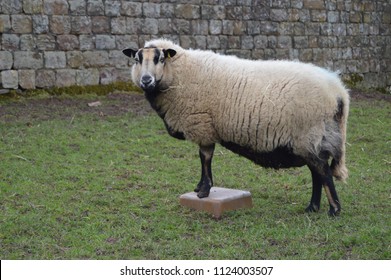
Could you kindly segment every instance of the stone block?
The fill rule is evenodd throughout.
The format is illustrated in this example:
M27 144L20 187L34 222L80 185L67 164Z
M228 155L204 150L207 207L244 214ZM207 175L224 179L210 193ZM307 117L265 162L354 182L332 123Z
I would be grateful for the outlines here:
M250 50L254 48L254 41L253 36L249 36L245 35L243 36L241 36L241 49L244 50Z
M126 20L126 33L129 34L142 34L142 32L143 20L139 18L135 18L127 17Z
M268 35L275 35L279 34L278 23L276 22L266 22L260 26L260 30L261 34Z
M91 22L92 20L92 32L96 34L99 34L110 33L110 20L108 17L104 16L93 16Z
M281 22L286 21L288 18L289 17L288 12L286 9L271 9L270 12L270 18L272 21Z
M98 69L84 69L80 70L76 70L76 84L79 85L83 86L88 85L94 85L99 84L99 73Z
M49 20L48 16L44 15L34 15L32 16L33 28L33 33L37 34L48 33L49 31Z
M143 14L144 17L149 18L159 18L160 16L160 4L154 3L150 3L144 2L142 6Z
M87 3L87 15L94 15L92 16L104 15L105 11L105 9L104 4L102 0L88 0Z
M111 19L111 30L112 34L126 34L127 28L127 22L125 17L115 17Z
M332 34L335 36L346 36L347 30L346 24L342 24L336 23L337 24L333 24L332 29Z
M277 48L288 49L292 47L292 38L289 36L278 36L277 39Z
M22 1L18 0L2 0L0 3L1 12L5 14L17 14L22 12Z
M109 49L115 49L116 47L115 36L113 35L96 35L96 49L100 50Z
M18 51L14 52L14 69L39 69L43 67L43 54L39 52L27 51Z
M116 38L116 45L118 50L122 50L126 48L133 48L138 49L139 45L138 44L138 36L136 35L117 35Z
M303 7L309 9L325 9L325 5L324 0L304 0L303 3Z
M208 22L207 20L192 20L191 23L190 28L191 26L191 33L195 35L208 35L208 29L209 31Z
M2 33L9 32L11 29L11 23L10 16L8 15L4 15L0 14L0 33Z
M319 35L320 31L320 24L318 23L307 22L306 24L305 22L305 35Z
M0 51L0 70L9 70L12 68L13 62L13 56L11 52L7 51Z
M303 7L303 0L291 0L291 7L293 8L302 9Z
M52 69L66 68L66 57L65 52L59 51L46 51L44 55L45 61L45 68Z
M177 18L192 19L199 19L201 16L200 6L196 5L186 4L177 4L175 8L175 14Z
M212 214L214 218L221 218L224 212L236 210L246 208L252 208L252 200L251 193L247 191L230 189L217 187L212 187L210 193L209 197L203 198L201 199L197 197L197 193L193 192L188 193L181 195L179 199L180 205L199 211L204 211Z
M43 0L43 9L45 14L48 15L64 15L68 14L69 6L68 1L66 0Z
M330 23L335 23L340 22L340 16L339 11L329 11L327 14L327 21Z
M308 37L306 36L297 36L293 37L293 47L298 49L307 48L308 48Z
M221 45L220 46L220 41L219 36L207 36L207 48L210 49L220 49Z
M123 1L122 4L121 14L126 16L135 17L141 17L142 15L142 3L137 2Z
M161 18L163 19L158 19L158 31L159 35L162 34L168 34L173 33L174 30L176 30L176 27L174 22L173 19L169 18Z
M220 35L222 31L222 21L220 20L211 20L209 23L209 31L211 35Z
M263 49L267 47L267 44L268 40L267 36L263 35L259 35L254 37L254 47L257 49Z
M168 3L161 3L160 14L161 17L166 18L172 18L176 15L175 14L174 4Z
M200 49L206 49L207 44L206 40L206 36L199 35L195 35L197 36L194 36L195 42L195 48Z
M327 20L328 16L328 15L325 10L311 10L310 14L311 16L311 21L316 22L325 22Z
M37 36L36 45L37 43L37 49L40 50L55 50L56 48L56 41L55 36L47 34L41 34Z
M11 15L11 19L12 29L14 33L31 33L33 29L32 24L32 19L30 15Z
M141 28L143 34L153 35L157 35L158 33L158 20L154 18L147 18L143 20L143 25ZM179 32L186 32L186 31L182 29L177 26ZM183 23L188 24L189 24L188 21L182 21ZM181 20L177 20L177 24L181 22Z
M36 87L35 78L35 70L28 70L22 69L24 70L18 70L19 82L20 87L23 89L33 89Z
M95 48L95 36L91 35L80 35L79 38L80 46L80 50L91 50Z
M99 78L100 84L104 84L104 85L112 83L116 81L118 76L117 73L117 69L115 68L103 68L105 69L101 69Z
M70 0L68 1L69 5L70 14L75 15L86 15L86 10L87 2L84 0Z
M1 73L2 87L8 89L17 89L18 87L18 71L16 70L3 70L5 71L1 71Z
M108 16L119 16L120 14L121 6L121 2L117 0L116 1L106 0L105 3L105 15Z
M226 49L239 49L241 46L241 37L239 36L227 36L228 38L228 42L227 42L229 47Z
M298 59L301 61L308 62L312 62L313 60L313 54L312 49L306 48L308 49L300 49L299 52Z
M36 38L34 35L30 34L24 34L20 36L20 50L25 51L33 50L36 49Z
M201 18L210 20L211 19L218 20L222 20L226 18L226 13L225 6L223 5L202 5L201 8Z
M236 6L225 6L226 16L227 19L236 20L242 20L243 18L243 13L242 6L238 6L234 5Z
M256 35L260 34L260 25L261 25L260 21L248 21L247 24L247 34L250 35Z
M35 78L37 88L49 88L55 86L56 79L56 75L54 70L51 70L41 69L36 71L36 80Z
M131 82L131 75L129 69L129 68L127 69L117 69L117 81L130 82Z
M43 11L43 1L41 0L30 0L28 1L24 0L23 3L23 10L25 14L41 14Z
M92 31L92 27L91 18L87 16L71 16L71 32L76 35L79 34L90 34Z
M57 38L58 49L66 51L79 49L79 39L76 35L72 35L68 34L69 35L58 35Z
M83 53L84 59L84 66L88 68L93 67L102 67L106 66L109 60L108 57L108 52L106 51L87 51Z
M73 68L81 68L84 64L84 56L82 52L80 51L67 51L66 53L67 65L68 67Z
M76 70L72 69L60 69L56 71L56 79L55 86L60 87L68 87L76 84Z
M66 15L65 16L57 15L53 15L50 19L50 31L55 34L69 34L71 31L71 20L70 16Z
M120 48L120 50L115 50L109 51L109 61L108 65L117 68L122 68L129 69L129 61L131 60L124 59L124 57L122 51L124 48ZM132 46L128 44L128 47L132 47ZM134 48L137 49L137 47Z

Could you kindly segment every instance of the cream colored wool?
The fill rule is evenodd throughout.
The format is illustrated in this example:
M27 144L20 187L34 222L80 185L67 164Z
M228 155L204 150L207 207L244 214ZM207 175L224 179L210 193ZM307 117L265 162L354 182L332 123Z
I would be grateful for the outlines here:
M240 59L236 57L219 55L210 51L186 50L168 40L159 40L148 41L144 47L156 47L166 49L173 49L178 53L172 58L167 60L161 83L167 87L156 99L156 104L165 115L165 122L175 131L183 132L187 139L201 145L205 146L220 142L232 142L256 152L270 152L279 147L290 147L293 153L302 157L318 156L320 151L326 149L333 156L338 149L342 152L342 156L333 171L336 178L344 180L348 177L345 162L346 125L349 105L349 94L336 74L310 64L288 61L254 61ZM337 127L334 118L338 109L338 100L342 101L344 106L342 119ZM133 81L138 85L141 73L133 72Z

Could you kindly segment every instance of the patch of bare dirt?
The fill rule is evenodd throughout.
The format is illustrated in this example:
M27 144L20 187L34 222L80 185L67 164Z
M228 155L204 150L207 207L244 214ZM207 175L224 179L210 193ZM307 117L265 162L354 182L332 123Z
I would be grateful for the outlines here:
M78 97L74 98L70 97L54 96L43 98L23 98L17 101L11 101L4 104L0 104L0 122L9 122L18 121L31 122L43 120L49 120L54 118L61 119L69 119L77 115L88 114L94 114L101 117L114 116L130 113L136 116L140 116L149 114L153 111L143 95L138 93L113 92L105 96L91 97Z
M130 113L136 116L141 116L149 114L153 111L143 95L139 93L119 92L114 92L104 96L90 97L74 97L54 96L42 98L22 98L16 101L10 101L0 105L0 123L15 122L24 122L28 124L37 121L55 119L53 118L70 119L77 115L88 114L94 114L100 117L116 116ZM391 95L375 93L366 93L356 90L351 90L350 93L352 101L366 100L371 101L377 100L391 102Z
M365 92L354 89L349 91L350 92L350 96L353 101L356 100L382 100L386 101L391 102L391 95L389 94L384 94L376 92Z

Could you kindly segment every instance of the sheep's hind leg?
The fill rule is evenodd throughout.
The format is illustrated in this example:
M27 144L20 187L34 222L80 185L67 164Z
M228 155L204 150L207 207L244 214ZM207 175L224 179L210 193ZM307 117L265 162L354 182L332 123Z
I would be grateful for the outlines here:
M311 200L309 206L304 210L308 213L309 212L318 212L320 208L321 197L322 189L322 177L315 169L311 168L310 169L312 177L312 193Z
M310 168L313 175L313 193L310 204L305 211L309 212L313 212L313 210L316 210L316 206L320 206L320 198L321 188L323 187L325 191L330 207L328 212L330 216L335 216L339 215L341 210L341 206L339 200L335 187L333 180L332 172L329 165L327 161L318 162L318 164L311 167Z
M341 210L341 206L339 200L335 187L331 173L331 170L329 169L328 175L323 185L324 188L330 205L329 212L328 212L330 216L337 216L339 215Z
M199 153L201 162L201 179L196 188L194 191L199 193L196 195L200 198L208 197L210 192L210 190L213 185L212 173L211 168L211 164L215 147L215 143L211 145L207 146L202 146L200 145Z

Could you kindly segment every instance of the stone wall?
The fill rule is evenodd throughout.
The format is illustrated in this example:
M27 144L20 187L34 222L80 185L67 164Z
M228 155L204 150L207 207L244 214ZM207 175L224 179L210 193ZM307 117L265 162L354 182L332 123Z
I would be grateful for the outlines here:
M0 0L0 88L6 89L17 88L27 89L82 85L107 84L116 81L130 81L130 61L120 53L123 48L142 46L147 39L163 36L174 40L186 48L212 49L217 52L253 59L297 59L341 71L345 77L353 77L355 81L360 81L362 87L391 87L391 0L247 0L133 1L95 0Z

